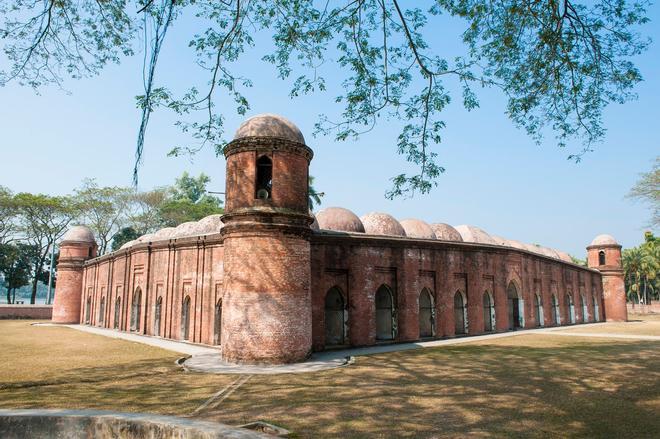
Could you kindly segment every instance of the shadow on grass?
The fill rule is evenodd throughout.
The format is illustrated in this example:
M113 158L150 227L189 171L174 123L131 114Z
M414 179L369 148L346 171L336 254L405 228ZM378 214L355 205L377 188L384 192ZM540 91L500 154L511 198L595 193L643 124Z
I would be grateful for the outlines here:
M42 381L25 381L0 384L0 408L81 408L144 412L174 415L188 415L212 394L235 378L215 375L198 375L186 373L172 362L153 360L141 360L128 365L115 365L96 367L74 367Z
M545 348L475 345L390 354L359 358L356 367L304 376L253 377L236 396L231 396L217 412L206 414L209 418L231 423L258 418L265 418L295 431L302 437L324 436L361 437L464 435L545 437L549 436L602 437L660 437L660 419L652 409L658 405L660 360L658 344L641 343L573 344L569 346Z

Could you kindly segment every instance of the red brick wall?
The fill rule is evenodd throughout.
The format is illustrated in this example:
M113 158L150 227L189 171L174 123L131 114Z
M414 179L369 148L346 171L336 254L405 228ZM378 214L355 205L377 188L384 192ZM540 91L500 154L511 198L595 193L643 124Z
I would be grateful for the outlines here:
M60 254L58 262L58 277L56 285L52 315L53 322L58 323L80 323L80 312L81 294L83 290L83 262L91 256L95 256L95 249L88 244L79 243L63 242L61 245Z
M286 363L304 360L311 351L310 249L308 240L276 234L258 234L254 236L228 236L224 242L225 254L224 267L225 273L222 328L223 344L223 357L226 361L242 363Z
M423 288L427 288L433 293L436 310L435 330L436 336L453 336L455 328L453 306L454 294L460 289L467 297L468 334L484 333L483 304L483 292L490 291L494 297L496 331L508 330L508 305L506 289L510 281L514 283L524 304L524 324L526 328L537 327L534 304L534 293L538 292L542 299L544 326L554 326L551 297L554 292L559 300L562 324L568 324L567 293L573 297L576 323L582 323L582 310L579 297L583 294L587 305L588 321L594 321L593 295L602 304L602 291L599 273L556 260L517 250L480 246L472 244L451 244L435 242L323 234L312 236L312 298L313 346L316 351L324 348L325 295L334 286L340 288L348 302L348 334L351 344L357 346L375 344L375 293L380 285L385 284L393 290L397 299L399 330L395 341L409 341L419 339L418 298ZM602 305L599 310L599 319L603 319Z
M140 290L140 320L136 332L148 335L155 335L159 332L160 336L175 339L182 339L181 314L183 301L186 296L190 297L189 341L210 344L214 343L215 304L220 299L223 273L223 249L219 234L215 236L177 240L171 244L167 241L140 245L128 250L123 250L89 262L85 268L83 288L84 292L78 302L80 321L87 322L86 305L87 298L91 298L89 324L109 328L115 328L115 306L119 298L118 330L131 331L131 312L136 291ZM159 331L155 328L156 305L159 297L162 301ZM105 297L104 318L100 319L101 301Z
M7 304L5 305L0 305L0 319L42 319L46 320L51 319L53 307L52 305L19 305Z

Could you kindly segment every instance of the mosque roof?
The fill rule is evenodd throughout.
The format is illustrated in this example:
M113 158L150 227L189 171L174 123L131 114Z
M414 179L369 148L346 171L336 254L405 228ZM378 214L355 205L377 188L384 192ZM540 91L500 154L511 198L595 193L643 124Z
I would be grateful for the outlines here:
M266 113L254 116L248 119L241 124L234 135L234 139L238 139L248 137L271 137L284 139L304 144L305 140L301 131L294 123L283 117L275 114Z

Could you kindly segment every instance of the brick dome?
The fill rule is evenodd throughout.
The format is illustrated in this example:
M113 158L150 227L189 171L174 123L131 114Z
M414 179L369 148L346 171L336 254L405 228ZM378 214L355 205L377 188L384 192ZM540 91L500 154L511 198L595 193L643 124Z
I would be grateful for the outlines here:
M94 235L92 231L88 226L79 225L71 228L64 234L62 238L62 242L73 242L96 243Z
M527 250L527 248L525 244L519 241L515 240L506 240L506 245L510 247L525 250Z
M156 239L154 233L149 233L138 237L135 241L136 243L147 242L148 242L152 241Z
M224 226L224 225L221 219L222 215L220 214L215 214L206 217L198 221L196 229L199 234L208 235L208 234L219 233Z
M618 245L618 243L615 238L608 234L603 234L599 235L592 241L590 245L594 246L599 245Z
M508 240L497 235L490 235L492 239L496 242L497 245L504 246L508 246Z
M436 239L436 236L430 225L425 222L418 219L406 219L399 222L403 228L405 232L407 237L413 238L428 239Z
M459 225L454 228L458 231L465 242L470 242L484 244L497 245L497 243L488 233L481 229L475 226L467 225Z
M351 232L364 233L365 229L360 219L354 213L347 209L338 207L329 207L320 211L315 215L320 229L344 232Z
M186 222L177 226L172 233L171 238L179 238L192 236L197 235L197 222Z
M280 138L303 144L305 143L304 137L298 127L286 118L278 115L266 113L254 116L248 119L241 124L234 135L234 139L238 139L248 137L271 137Z
M442 223L434 223L430 225L430 226L434 233L435 233L436 239L440 240L449 241L455 241L462 242L463 240L459 232L455 228L448 224Z
M384 213L373 212L363 216L360 218L364 226L365 233L373 235L405 236L406 236L406 232L400 223L396 219L389 215Z
M554 249L556 250L554 250L557 255L559 259L563 261L572 263L573 261L571 257L568 253L558 250Z
M156 240L162 240L169 239L175 230L175 228L173 227L167 227L157 231L153 234L153 238Z

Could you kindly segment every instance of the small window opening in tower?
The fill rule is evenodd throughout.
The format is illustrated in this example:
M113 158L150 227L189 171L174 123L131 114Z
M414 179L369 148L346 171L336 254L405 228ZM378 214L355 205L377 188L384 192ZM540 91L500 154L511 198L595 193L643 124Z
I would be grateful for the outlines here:
M261 156L257 161L256 188L255 198L262 199L271 199L272 183L272 160L266 156Z
M605 252L603 251L599 251L598 255L599 261L599 265L605 265Z

